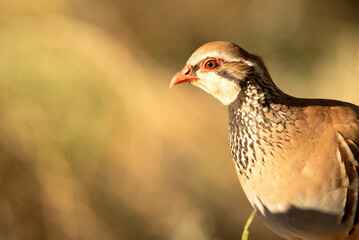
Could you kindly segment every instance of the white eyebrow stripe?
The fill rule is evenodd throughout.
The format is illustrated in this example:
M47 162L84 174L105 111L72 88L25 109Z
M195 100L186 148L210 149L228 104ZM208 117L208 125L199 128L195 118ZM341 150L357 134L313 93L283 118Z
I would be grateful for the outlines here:
M246 64L251 67L255 66L257 64L256 63L250 60L245 60L244 58L240 57L221 51L212 51L208 52L204 55L192 55L189 59L187 63L187 65L195 65L199 63L208 58L215 58L222 59L228 62L242 62Z
M252 67L256 65L254 62L247 60L243 60L243 62L245 62L248 66Z

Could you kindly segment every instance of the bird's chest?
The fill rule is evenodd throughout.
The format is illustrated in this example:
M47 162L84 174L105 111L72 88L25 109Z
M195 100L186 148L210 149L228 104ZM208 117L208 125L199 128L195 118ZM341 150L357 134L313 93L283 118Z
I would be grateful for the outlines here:
M235 124L231 124L229 130L229 138L231 151L235 167L239 180L248 199L252 205L260 210L264 210L264 205L272 205L276 207L278 203L273 203L273 200L277 201L277 193L281 191L278 187L283 184L280 177L281 173L280 163L282 159L282 145L286 138L285 133L274 130L278 127L273 123L265 122L259 122L252 119L248 116L243 115L243 118L239 118ZM265 197L261 196L265 194Z
M231 151L237 172L240 178L244 178L249 179L249 177L258 174L260 174L267 162L269 161L273 162L273 158L276 156L280 156L280 152L283 150L282 146L284 142L289 141L288 132L286 128L287 122L283 121L278 121L276 122L268 120L263 112L256 112L249 114L238 110L237 117L230 123L229 132L229 139Z

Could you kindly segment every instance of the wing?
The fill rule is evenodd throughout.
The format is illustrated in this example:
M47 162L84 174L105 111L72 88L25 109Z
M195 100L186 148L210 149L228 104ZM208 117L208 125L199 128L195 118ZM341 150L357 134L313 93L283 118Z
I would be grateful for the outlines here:
M346 139L338 132L338 144L341 160L344 164L347 177L349 182L349 186L347 190L346 202L344 212L342 219L342 223L350 223L351 227L348 232L348 236L355 234L356 231L359 231L358 227L359 217L359 203L358 199L359 181L359 143L354 141L350 139Z

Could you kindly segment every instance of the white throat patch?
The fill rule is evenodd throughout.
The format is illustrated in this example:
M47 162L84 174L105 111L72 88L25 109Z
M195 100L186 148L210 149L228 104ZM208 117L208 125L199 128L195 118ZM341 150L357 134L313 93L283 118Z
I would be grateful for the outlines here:
M221 101L224 105L228 105L234 101L237 97L240 91L240 87L236 83L232 81L222 77L213 72L198 72L196 76L200 79L191 83L209 93Z

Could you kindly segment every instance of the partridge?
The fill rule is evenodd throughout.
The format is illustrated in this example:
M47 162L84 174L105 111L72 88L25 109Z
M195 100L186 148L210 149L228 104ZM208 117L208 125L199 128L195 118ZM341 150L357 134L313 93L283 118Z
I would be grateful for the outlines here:
M205 44L194 52L183 69L173 76L170 87L180 83L187 82L202 89L215 97L228 107L229 115L229 141L235 167L241 185L252 206L257 209L257 216L273 231L286 239L328 240L333 239L359 239L359 207L358 203L359 171L359 106L340 101L321 99L305 99L293 97L284 93L275 85L261 58L246 51L233 43L220 41Z

